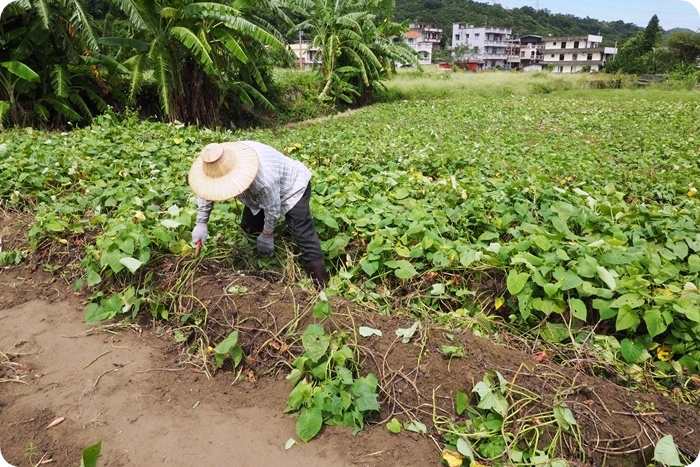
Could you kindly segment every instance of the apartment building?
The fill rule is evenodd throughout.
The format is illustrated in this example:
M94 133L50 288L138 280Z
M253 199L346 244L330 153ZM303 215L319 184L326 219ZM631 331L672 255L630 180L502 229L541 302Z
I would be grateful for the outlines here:
M420 64L425 65L432 63L432 56L433 46L430 42L426 41L422 34L419 32L414 30L410 30L404 33L406 42L411 48L417 52L418 56L418 60Z
M417 22L413 22L409 24L409 31L415 31L421 34L424 42L431 44L433 51L440 49L441 37L443 30L432 25L427 23Z
M504 28L489 26L477 27L462 23L453 23L453 30L451 40L451 47L454 49L461 46L466 46L474 49L474 52L465 57L457 57L457 61L464 61L470 69L477 70L507 66L508 50L508 43L512 30L508 28Z
M588 35L586 36L575 36L549 37L545 38L543 64L553 66L553 72L562 73L573 73L588 70L594 72L602 70L606 61L617 53L617 49L612 47L601 47L602 35Z

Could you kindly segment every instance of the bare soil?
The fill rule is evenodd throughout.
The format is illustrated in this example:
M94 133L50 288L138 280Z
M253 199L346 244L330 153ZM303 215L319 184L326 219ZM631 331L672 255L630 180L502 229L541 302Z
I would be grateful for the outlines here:
M310 322L319 322L310 315L317 296L311 291L277 282L272 275L254 271L243 272L206 258L194 264L165 259L153 269L164 289L187 267L195 269L189 295L180 297L178 307L207 313L203 327L182 329L177 322L153 321L147 312L134 323L112 322L99 327L84 324L86 296L72 291L65 271L45 271L36 255L25 264L0 270L0 452L11 466L31 466L52 458L51 465L79 466L81 449L102 441L101 466L149 465L210 466L242 465L347 466L441 465L440 434L432 422L436 419L455 419L454 400L458 390L466 393L492 369L539 399L532 411L544 410L563 400L574 414L582 432L582 447L567 440L571 465L641 466L650 462L655 441L670 433L685 456L694 456L700 448L700 415L696 385L685 389L689 394L630 391L622 386L614 373L595 375L590 365L541 354L542 349L505 336L487 340L466 331L448 333L438 325L425 323L407 345L396 336L395 329L411 327L411 320L385 316L335 297L331 299L333 314L323 322L327 330L340 330L349 334L362 359L362 372L376 374L380 380L382 409L356 437L346 427L326 427L315 440L284 449L288 439L296 438L293 418L283 413L291 387L285 377L294 358L302 352L297 338ZM218 371L205 362L207 353L191 353L198 341L215 343L236 328L247 357L239 373L226 366ZM3 251L26 246L26 231L31 221L24 216L0 215L0 235ZM394 417L403 422L416 419L427 425L429 436L407 431L392 435L383 424ZM440 351L442 344L462 345L466 357L449 359ZM361 337L355 333L360 325L382 330L382 336ZM184 342L176 342L175 333L183 332ZM65 420L49 429L47 425L58 418ZM229 293L233 285L245 293Z

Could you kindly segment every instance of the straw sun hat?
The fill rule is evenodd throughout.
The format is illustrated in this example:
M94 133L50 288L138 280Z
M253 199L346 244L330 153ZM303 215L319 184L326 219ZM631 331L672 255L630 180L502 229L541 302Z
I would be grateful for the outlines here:
M256 151L246 144L239 142L227 142L225 143L211 143L204 147L191 166L188 177L188 183L195 194L204 199L211 201L220 201L232 198L240 194L248 188L256 177L258 171L259 161Z

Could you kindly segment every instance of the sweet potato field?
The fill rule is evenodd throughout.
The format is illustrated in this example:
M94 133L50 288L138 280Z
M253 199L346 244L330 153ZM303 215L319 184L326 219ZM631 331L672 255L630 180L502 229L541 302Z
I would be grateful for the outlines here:
M700 140L700 97L690 93L683 99L653 99L641 90L626 99L571 97L554 94L485 96L456 92L443 99L413 99L369 107L347 115L309 124L275 129L237 132L138 121L130 117L101 116L93 126L63 133L18 130L0 134L0 193L3 209L34 212L35 222L30 231L31 249L0 250L0 265L18 264L30 257L69 279L76 289L89 293L86 320L131 319L140 314L186 326L199 326L204 318L197 310L181 307L179 282L194 269L183 266L164 288L153 276L161 259L190 259L195 255L189 239L197 204L185 181L190 164L202 146L213 141L255 139L276 146L314 171L312 208L333 280L313 311L319 318L330 312L326 297L340 297L379 314L438 324L449 330L469 330L483 336L508 332L523 342L547 348L560 364L574 359L585 349L591 373L615 374L626 387L671 393L685 403L696 401L700 356ZM300 281L305 288L312 285L295 265L292 242L280 242L274 259L253 256L251 241L239 230L240 203L217 203L209 223L212 237L201 253L203 260L230 261L233 268L270 272L279 281ZM475 415L487 425L506 416L497 402L507 385L494 373L473 388L483 401ZM454 428L443 440L457 460L444 456L445 462L497 458L505 448L495 444L485 452ZM229 336L229 346L210 349L220 362L238 352L234 336ZM557 406L552 416L561 428L575 425L566 406ZM447 358L465 358L464 349L446 344L441 349ZM517 458L531 463L538 453L523 448ZM464 397L456 403L463 413L468 405Z

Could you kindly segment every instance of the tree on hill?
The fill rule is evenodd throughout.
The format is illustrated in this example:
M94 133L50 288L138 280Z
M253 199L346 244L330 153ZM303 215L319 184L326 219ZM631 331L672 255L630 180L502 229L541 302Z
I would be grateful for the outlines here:
M657 15L653 15L648 24L644 30L643 34L643 38L641 46L641 50L643 53L647 53L651 51L656 45L662 41L663 37L663 31L659 23L659 19Z
M654 15L645 29L623 44L614 60L606 64L606 71L616 73L642 74L647 73L668 73L675 70L682 74L695 72L695 63L700 57L700 34L687 30L679 30L669 35L665 42L658 22L658 18Z
M667 42L667 45L674 57L684 64L691 64L700 58L700 33L697 33L689 31L680 31L670 35Z

